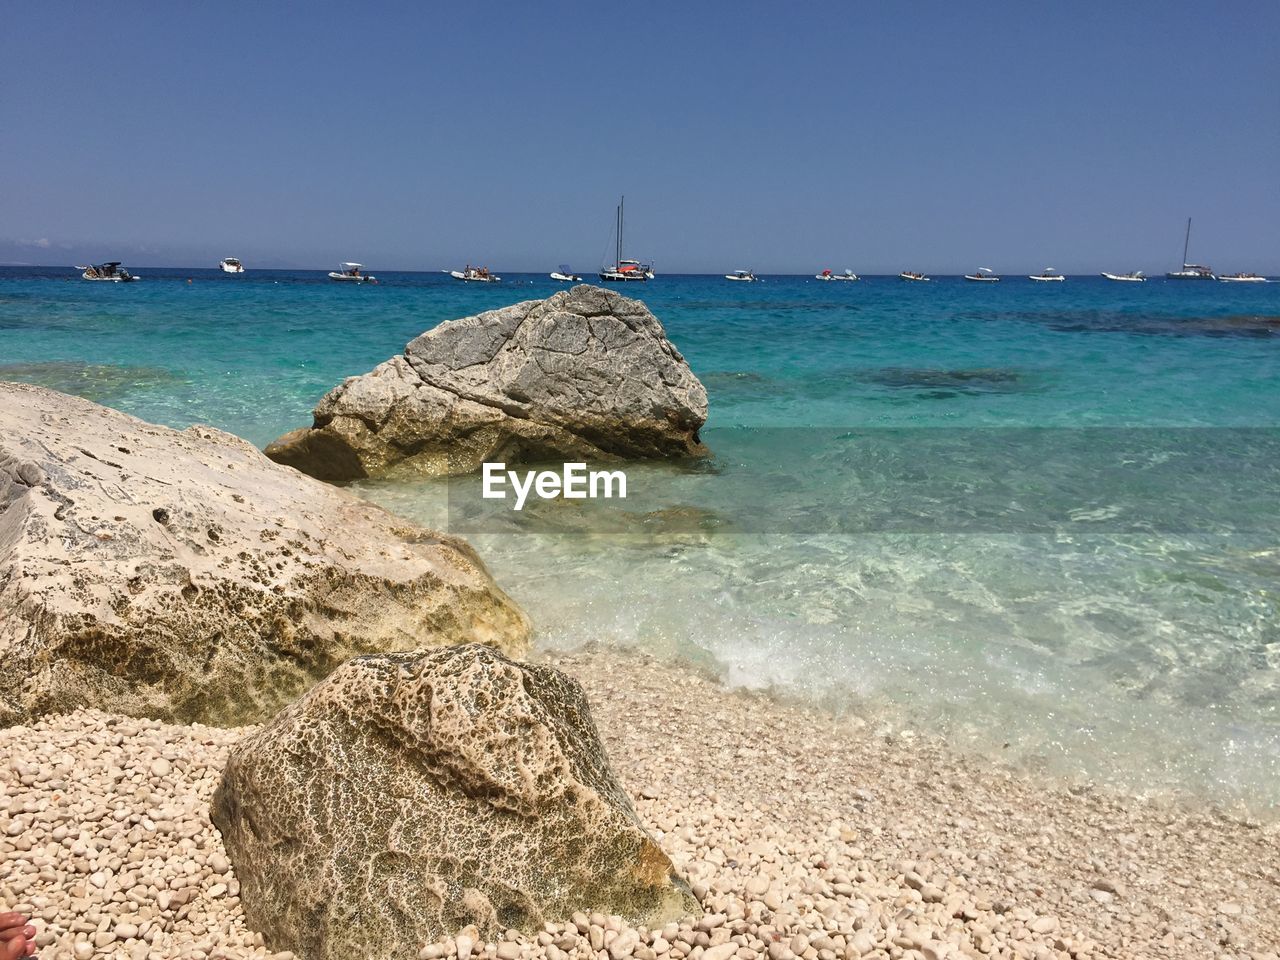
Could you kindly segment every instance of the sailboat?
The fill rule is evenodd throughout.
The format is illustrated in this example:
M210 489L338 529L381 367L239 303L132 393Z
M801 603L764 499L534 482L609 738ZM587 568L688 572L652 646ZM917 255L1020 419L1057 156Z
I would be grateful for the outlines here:
M1166 278L1173 280L1215 280L1216 278L1211 268L1187 262L1191 224L1191 219L1189 216L1187 223L1182 270L1166 273Z
M616 240L615 261L612 266L602 266L598 274L600 280L607 282L622 282L645 281L653 279L654 273L651 265L632 259L623 259L623 238L625 197L622 197L616 210Z

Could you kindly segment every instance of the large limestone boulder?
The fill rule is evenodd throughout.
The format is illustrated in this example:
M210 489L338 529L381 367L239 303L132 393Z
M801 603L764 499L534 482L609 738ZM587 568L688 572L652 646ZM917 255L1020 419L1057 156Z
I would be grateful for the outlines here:
M28 385L0 383L0 664L0 726L80 706L173 720L233 724L269 717L342 662L361 653L480 641L518 654L527 643L527 619L496 586L467 544L418 528L348 493L272 463L248 442L204 426L176 432L70 396Z
M544 922L567 920L574 910L599 910L654 927L698 909L668 858L641 826L612 771L578 682L551 667L513 662L489 648L473 645L414 653L364 656L348 663L257 732L234 746L210 810L234 863L247 920L277 950L291 950L307 960L412 958L419 947L474 924L485 938L512 927L536 932Z
M431 476L471 472L487 461L590 460L681 457L705 452L697 435L707 416L707 394L656 318L640 301L582 284L542 301L530 301L442 324L411 341L404 352L362 376L349 378L325 396L314 409L314 426L287 433L265 448L269 457L326 481L402 475Z

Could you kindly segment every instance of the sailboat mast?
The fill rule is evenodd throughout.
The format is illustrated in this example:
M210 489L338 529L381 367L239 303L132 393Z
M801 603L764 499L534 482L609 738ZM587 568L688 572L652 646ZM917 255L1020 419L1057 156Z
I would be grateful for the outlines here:
M1191 226L1191 219L1189 216L1186 231L1186 236L1184 244L1184 250L1183 265L1185 270L1187 262L1189 247L1189 238Z
M617 228L617 238L615 262L617 269L621 268L623 244L623 224L624 216L625 196L622 196L618 207Z

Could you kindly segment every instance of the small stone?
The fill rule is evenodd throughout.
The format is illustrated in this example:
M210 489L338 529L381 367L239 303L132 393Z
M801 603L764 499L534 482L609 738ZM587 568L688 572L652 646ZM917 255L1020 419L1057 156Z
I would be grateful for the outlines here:
M154 776L162 778L167 776L171 773L172 767L171 762L161 756L152 762L150 766L150 771Z
M730 941L705 949L702 955L702 960L729 960L736 955L739 949L739 944Z
M638 933L632 929L627 929L616 936L608 946L608 953L612 960L625 960L630 957L639 943Z

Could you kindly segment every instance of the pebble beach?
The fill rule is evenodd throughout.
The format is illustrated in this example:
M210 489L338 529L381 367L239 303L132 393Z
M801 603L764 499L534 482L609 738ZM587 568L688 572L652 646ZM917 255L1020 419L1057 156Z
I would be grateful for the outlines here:
M583 683L614 765L642 820L688 879L705 912L657 930L633 929L616 917L581 913L535 934L512 931L495 943L466 935L420 947L419 957L573 960L758 960L851 960L855 958L1199 958L1275 960L1280 943L1280 826L1018 772L923 737L723 688L713 677L615 649L544 656ZM235 871L209 818L208 805L231 744L248 730L166 724L84 710L0 731L0 907L33 915L41 959L292 957L245 925Z

